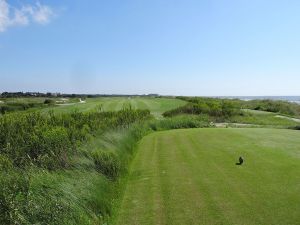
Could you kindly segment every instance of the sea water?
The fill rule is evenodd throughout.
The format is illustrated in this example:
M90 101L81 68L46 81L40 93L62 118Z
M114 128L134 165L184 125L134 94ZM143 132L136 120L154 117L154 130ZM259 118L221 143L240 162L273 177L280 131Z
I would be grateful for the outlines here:
M299 104L300 104L300 96L217 96L217 98L224 98L235 99L239 99L247 101L254 100L262 100L266 99L275 100L280 100L292 102Z

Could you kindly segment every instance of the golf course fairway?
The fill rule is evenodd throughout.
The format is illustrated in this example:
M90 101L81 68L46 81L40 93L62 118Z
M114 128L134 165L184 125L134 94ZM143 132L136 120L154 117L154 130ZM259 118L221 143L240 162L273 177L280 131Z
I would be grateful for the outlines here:
M238 129L230 128L208 128L206 129L187 129L159 132L153 133L143 138L139 145L137 154L132 164L128 182L115 224L122 225L192 225L196 224L211 225L215 224L230 225L293 225L300 224L300 131L277 129L242 128ZM236 165L240 156L244 156L245 162L242 166Z

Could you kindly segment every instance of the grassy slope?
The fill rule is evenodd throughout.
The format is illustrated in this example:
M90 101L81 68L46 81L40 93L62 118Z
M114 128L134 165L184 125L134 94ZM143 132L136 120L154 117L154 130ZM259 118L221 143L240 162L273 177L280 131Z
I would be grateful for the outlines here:
M242 111L246 112L246 114L241 116L242 115L237 115L232 117L226 120L228 121L225 122L237 123L248 124L259 125L264 127L281 128L289 128L293 127L298 126L300 125L300 122L296 119L291 117L285 116L279 115L281 114L269 112L256 110L245 109Z
M132 169L127 188L116 224L128 225L167 224L226 224L230 225L237 224L264 224L273 225L300 224L300 194L300 135L299 131L268 129L251 129L201 129L179 130L153 133L143 139L136 157L132 165ZM242 166L236 166L235 163L239 155L243 155L247 162Z
M270 114L260 113L258 114L249 114L245 116L234 116L228 120L228 122L239 123L249 124L260 125L268 127L281 128L286 128L295 126L300 125L300 123L292 120L288 117L284 118L276 117L277 114L269 113Z
M95 98L87 99L87 103L83 104L78 103L73 105L69 105L53 107L45 109L45 111L52 110L60 113L69 112L75 110L84 111L88 111L94 109L98 106L101 105L104 111L110 111L119 110L125 105L131 104L133 108L145 109L149 109L153 114L157 116L166 111L186 104L186 102L178 99L158 98L145 98L139 97L133 98L111 97L107 97L105 98Z

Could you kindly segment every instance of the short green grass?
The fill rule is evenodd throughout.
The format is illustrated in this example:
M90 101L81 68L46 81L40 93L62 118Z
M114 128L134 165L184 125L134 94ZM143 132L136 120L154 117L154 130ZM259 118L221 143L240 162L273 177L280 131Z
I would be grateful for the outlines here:
M215 224L230 225L254 225L258 224L279 225L293 225L300 224L300 132L291 130L252 128L236 129L232 128L224 129L207 128L203 129L175 130L164 132L157 132L145 137L140 143L136 158L134 159L129 177L128 184L115 224L130 225L171 225L194 224L211 225ZM241 166L234 165L241 154L245 159L245 164Z
M169 98L161 98L139 97L131 97L127 98L123 97L103 97L99 98L90 98L86 99L86 103L82 103L68 104L52 107L43 110L46 111L53 110L54 112L63 113L71 112L75 110L82 111L87 111L95 109L100 106L101 106L104 111L113 111L122 109L124 106L128 106L130 104L133 108L138 109L149 109L154 116L160 117L163 112L173 109L186 104L186 102L182 100Z

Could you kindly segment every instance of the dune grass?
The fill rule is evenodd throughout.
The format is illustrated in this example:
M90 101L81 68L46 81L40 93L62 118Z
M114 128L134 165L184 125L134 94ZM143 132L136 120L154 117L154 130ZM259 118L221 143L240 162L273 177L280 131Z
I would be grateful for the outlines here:
M129 225L166 224L200 224L247 225L264 224L273 225L300 224L299 214L300 210L300 135L299 131L288 130L247 128L243 129L208 129L175 130L150 134L141 141L137 155L133 162L127 188L115 224ZM234 165L240 155L244 156L246 163L242 166Z

